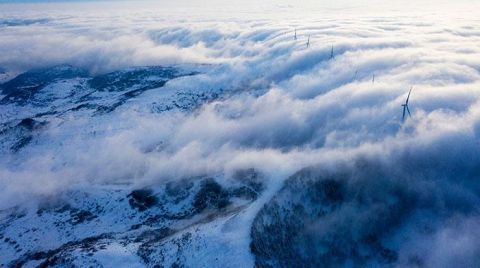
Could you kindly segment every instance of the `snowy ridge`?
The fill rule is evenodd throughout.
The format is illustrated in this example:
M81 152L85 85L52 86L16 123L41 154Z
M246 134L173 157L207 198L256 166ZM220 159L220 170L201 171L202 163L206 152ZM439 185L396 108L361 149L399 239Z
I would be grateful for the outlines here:
M29 267L33 265L60 266L72 263L79 265L99 265L97 257L108 256L113 248L134 259L149 266L160 263L172 264L187 260L192 261L188 248L205 242L205 238L214 239L225 234L226 221L240 213L261 193L263 186L259 183L260 179L254 171L246 171L247 176L237 177L241 181L232 182L232 188L224 189L212 178L200 178L171 182L156 189L140 189L128 191L129 186L123 185L102 187L93 192L88 188L84 191L78 189L74 192L68 192L45 202L36 210L28 210L14 209L2 211L3 222L1 227L3 243L1 249L5 261L4 265ZM172 244L177 245L178 249L173 252ZM213 250L204 245L203 251ZM224 226L215 231L214 226Z

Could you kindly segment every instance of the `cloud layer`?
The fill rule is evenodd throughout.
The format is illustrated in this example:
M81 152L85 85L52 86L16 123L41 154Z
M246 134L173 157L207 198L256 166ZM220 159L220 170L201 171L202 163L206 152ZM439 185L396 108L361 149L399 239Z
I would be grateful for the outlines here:
M478 250L478 243L472 241L471 229L479 226L478 215L480 188L478 181L480 121L480 43L479 21L472 19L470 11L454 12L393 10L387 16L346 8L340 12L331 7L323 14L287 15L285 6L276 6L264 19L254 11L252 17L218 12L218 18L210 17L214 10L206 9L187 17L189 11L176 7L154 11L118 9L114 12L105 13L86 5L83 10L60 15L53 5L36 10L22 11L11 6L0 15L0 68L14 74L36 68L67 64L86 69L92 74L100 74L133 66L154 65L173 65L187 69L203 63L202 74L170 81L167 85L169 91L192 91L222 90L222 97L191 112L177 111L151 113L162 92L154 90L138 98L114 113L94 118L76 116L50 119L52 124L33 143L20 152L2 152L0 163L0 202L2 208L14 206L32 197L49 195L81 185L125 182L136 186L205 174L222 174L226 184L234 170L253 167L266 175L270 189L278 189L288 177L305 167L320 166L336 170L349 162L357 163L364 157L388 169L392 177L380 182L406 189L413 187L420 196L433 190L438 203L426 203L434 213L448 212L428 241L408 240L417 247L430 247L427 262L433 266L450 264L449 254L463 255L462 249ZM402 105L411 86L414 87L410 102L412 117L402 123ZM377 182L365 180L366 187L372 191L377 188ZM13 110L12 120L23 113L21 106ZM361 166L348 166L350 172L364 172ZM451 197L458 198L458 206L452 205ZM470 210L467 216L461 211L465 206ZM381 203L389 197L378 195ZM463 20L450 19L466 15Z

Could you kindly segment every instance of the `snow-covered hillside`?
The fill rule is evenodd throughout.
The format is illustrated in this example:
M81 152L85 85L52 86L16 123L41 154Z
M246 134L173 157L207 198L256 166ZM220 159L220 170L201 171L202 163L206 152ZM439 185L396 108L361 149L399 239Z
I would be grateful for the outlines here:
M346 1L333 5L326 1L246 3L240 7L215 1L210 7L192 3L99 3L17 4L0 5L0 71L0 267L478 267L480 260L480 155L480 22L474 13L479 4L464 0L457 3L419 1L414 9L396 0L388 4L373 0L357 6ZM411 88L408 112L403 119L403 105Z

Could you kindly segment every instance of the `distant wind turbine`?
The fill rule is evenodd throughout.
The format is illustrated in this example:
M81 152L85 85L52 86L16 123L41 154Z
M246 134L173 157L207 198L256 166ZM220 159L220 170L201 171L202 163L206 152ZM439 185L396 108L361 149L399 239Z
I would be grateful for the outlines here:
M334 53L333 46L332 44L331 50L330 59L333 59L334 57Z
M375 81L375 74L373 74L372 77L372 83L376 82Z
M295 27L294 36L294 40L297 40L297 32Z
M355 81L357 78L358 70L356 70L353 78L352 81Z
M408 114L411 118L411 114L409 110L408 104L411 92L413 88L412 86L409 92L406 100L404 104L402 104L403 110L402 121L404 121L405 120L406 112L408 112Z
M307 45L306 43L308 49L310 42L310 36L309 34L307 41Z

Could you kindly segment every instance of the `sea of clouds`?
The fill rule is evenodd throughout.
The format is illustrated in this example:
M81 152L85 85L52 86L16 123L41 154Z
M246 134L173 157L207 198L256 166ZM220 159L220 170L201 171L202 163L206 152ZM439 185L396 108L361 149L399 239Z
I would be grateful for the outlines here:
M193 112L150 113L138 102L101 119L67 120L49 129L43 143L35 144L18 153L2 152L0 164L0 202L3 209L38 196L52 195L79 185L97 185L120 182L136 185L154 184L165 180L209 174L224 174L225 182L236 169L253 168L263 173L272 192L280 187L285 179L306 166L319 166L337 169L364 158L392 171L392 179L383 180L435 199L435 204L427 202L441 222L433 237L437 246L430 251L429 264L451 264L452 258L470 258L479 252L480 245L471 232L480 226L480 21L473 12L480 9L476 1L407 3L374 1L358 3L343 0L337 5L321 3L266 2L261 4L228 2L209 6L187 1L176 4L154 1L141 5L124 3L72 4L40 4L4 5L0 12L0 67L13 75L35 68L66 64L86 69L93 75L133 66L156 65L186 65L205 64L209 67L200 75L179 79L168 84L169 88L223 89L229 92L225 97L204 105ZM402 106L411 87L410 107L413 116L402 123ZM85 136L82 131L91 126L105 130L105 135ZM379 193L377 202L381 203L389 198ZM417 245L432 245L431 239L423 243L416 241ZM354 172L364 172L359 164ZM155 92L149 92L149 97L155 98ZM370 189L373 200L376 192Z

